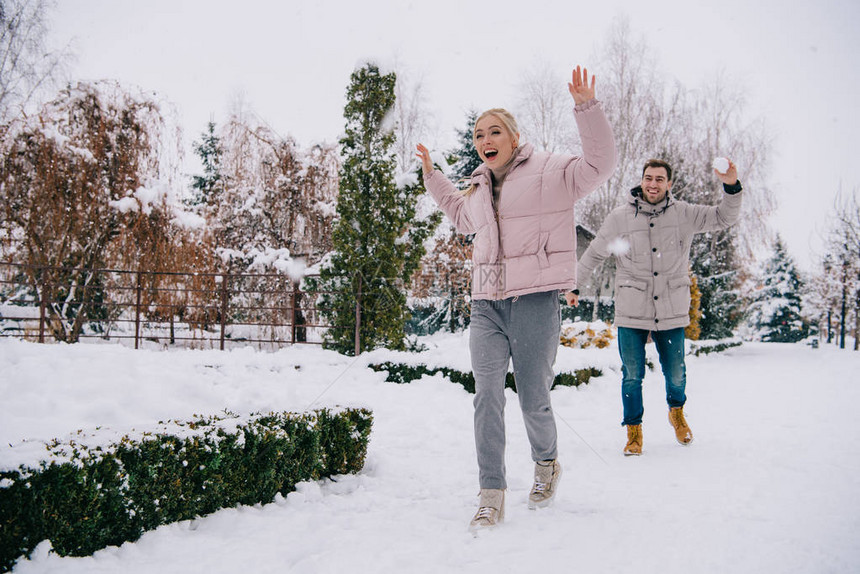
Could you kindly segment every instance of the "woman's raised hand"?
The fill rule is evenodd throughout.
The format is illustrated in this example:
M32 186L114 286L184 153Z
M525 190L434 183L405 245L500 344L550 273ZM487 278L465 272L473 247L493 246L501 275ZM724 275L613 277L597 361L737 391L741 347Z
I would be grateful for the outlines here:
M426 175L433 171L433 163L430 157L430 152L424 145L419 143L417 146L418 153L415 155L420 158L422 162L422 171L424 175Z
M573 97L576 104L585 103L595 97L595 77L592 75L590 87L588 80L588 73L587 68L581 68L578 66L572 71L572 80L568 85L570 93Z

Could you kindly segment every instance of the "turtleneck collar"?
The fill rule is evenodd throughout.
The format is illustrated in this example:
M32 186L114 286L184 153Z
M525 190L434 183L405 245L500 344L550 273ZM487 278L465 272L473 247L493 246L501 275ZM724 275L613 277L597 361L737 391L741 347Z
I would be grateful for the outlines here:
M505 178L511 167L519 155L522 148L521 146L514 149L508 161L503 165L497 168L490 168L493 178L494 185L500 187L503 183Z

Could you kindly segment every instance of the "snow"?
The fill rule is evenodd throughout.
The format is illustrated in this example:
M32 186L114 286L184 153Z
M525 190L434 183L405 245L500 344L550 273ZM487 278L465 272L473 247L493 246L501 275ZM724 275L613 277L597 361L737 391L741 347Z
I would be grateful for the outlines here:
M631 247L630 241L620 235L610 241L607 247L610 253L616 256L621 256L626 254L630 251Z
M118 200L109 202L110 205L122 213L126 213L131 212L138 211L138 200L131 196L127 196Z
M166 183L159 181L152 181L146 186L139 186L138 189L117 200L107 202L110 206L122 213L135 212L142 212L147 215L151 214L154 206L162 203L168 206L173 215L172 221L179 226L191 229L202 229L206 224L205 219L194 213L186 211L176 199L176 192Z
M174 205L173 210L173 222L178 226L193 230L204 229L206 226L206 220L201 216L191 212L186 211Z
M397 189L401 190L418 185L419 181L418 176L413 170L408 172L402 172L395 175L395 184Z
M712 167L718 171L719 173L724 174L729 170L730 164L728 159L723 157L716 157L713 162Z
M560 387L551 392L559 431L560 460L565 468L555 505L532 512L525 507L533 465L515 394L507 390L508 479L506 523L475 538L467 532L478 489L472 429L472 395L438 374L404 385L383 382L386 374L365 367L389 360L468 369L467 334L422 337L427 350L417 355L380 350L350 358L312 346L298 346L271 353L245 348L229 351L135 350L115 344L42 345L0 338L0 467L13 467L38 455L38 443L78 433L124 433L156 427L159 422L230 411L242 414L273 410L303 411L326 406L359 406L373 409L374 423L366 467L359 474L300 484L298 490L267 505L226 509L207 517L161 527L138 540L82 558L60 558L45 541L14 573L262 573L397 572L424 573L562 571L603 572L856 572L860 567L860 504L856 496L860 457L860 423L854 413L860 398L856 375L860 354L827 346L749 343L722 353L688 358L687 416L696 438L690 447L678 446L667 420L660 372L645 375L644 456L623 458L619 363L616 344L602 350L559 348L558 370L593 364L606 373L580 388Z
M430 157L435 166L439 168L447 178L453 171L451 165L450 167L445 156L441 151L430 151Z
M336 204L328 202L316 201L313 206L313 209L323 217L332 217L332 218L336 216Z

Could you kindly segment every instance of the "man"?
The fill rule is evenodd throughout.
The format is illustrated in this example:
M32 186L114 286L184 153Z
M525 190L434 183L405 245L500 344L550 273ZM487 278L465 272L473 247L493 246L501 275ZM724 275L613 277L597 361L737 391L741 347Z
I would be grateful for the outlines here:
M632 199L611 212L578 264L577 274L581 285L587 282L596 266L611 254L616 258L615 323L618 328L618 342L622 363L622 397L624 416L622 424L627 427L628 440L624 450L624 455L640 455L642 451L642 419L643 415L642 382L645 372L645 345L650 335L656 346L665 380L670 422L680 445L689 445L694 438L683 414L686 383L684 329L689 323L690 292L689 255L693 234L723 229L735 223L739 216L742 199L742 188L735 165L729 161L724 173L713 170L723 184L724 193L719 206L694 205L675 199L670 192L672 185L672 168L663 160L649 160L644 166L641 184L632 190ZM578 289L567 294L568 301L576 304Z

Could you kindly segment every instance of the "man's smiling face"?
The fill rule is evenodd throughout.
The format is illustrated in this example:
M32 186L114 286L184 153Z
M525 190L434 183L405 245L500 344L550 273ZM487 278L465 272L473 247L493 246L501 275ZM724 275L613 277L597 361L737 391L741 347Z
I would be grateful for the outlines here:
M647 167L644 172L641 183L643 198L649 203L656 204L664 200L673 183L668 179L666 169L662 167Z

